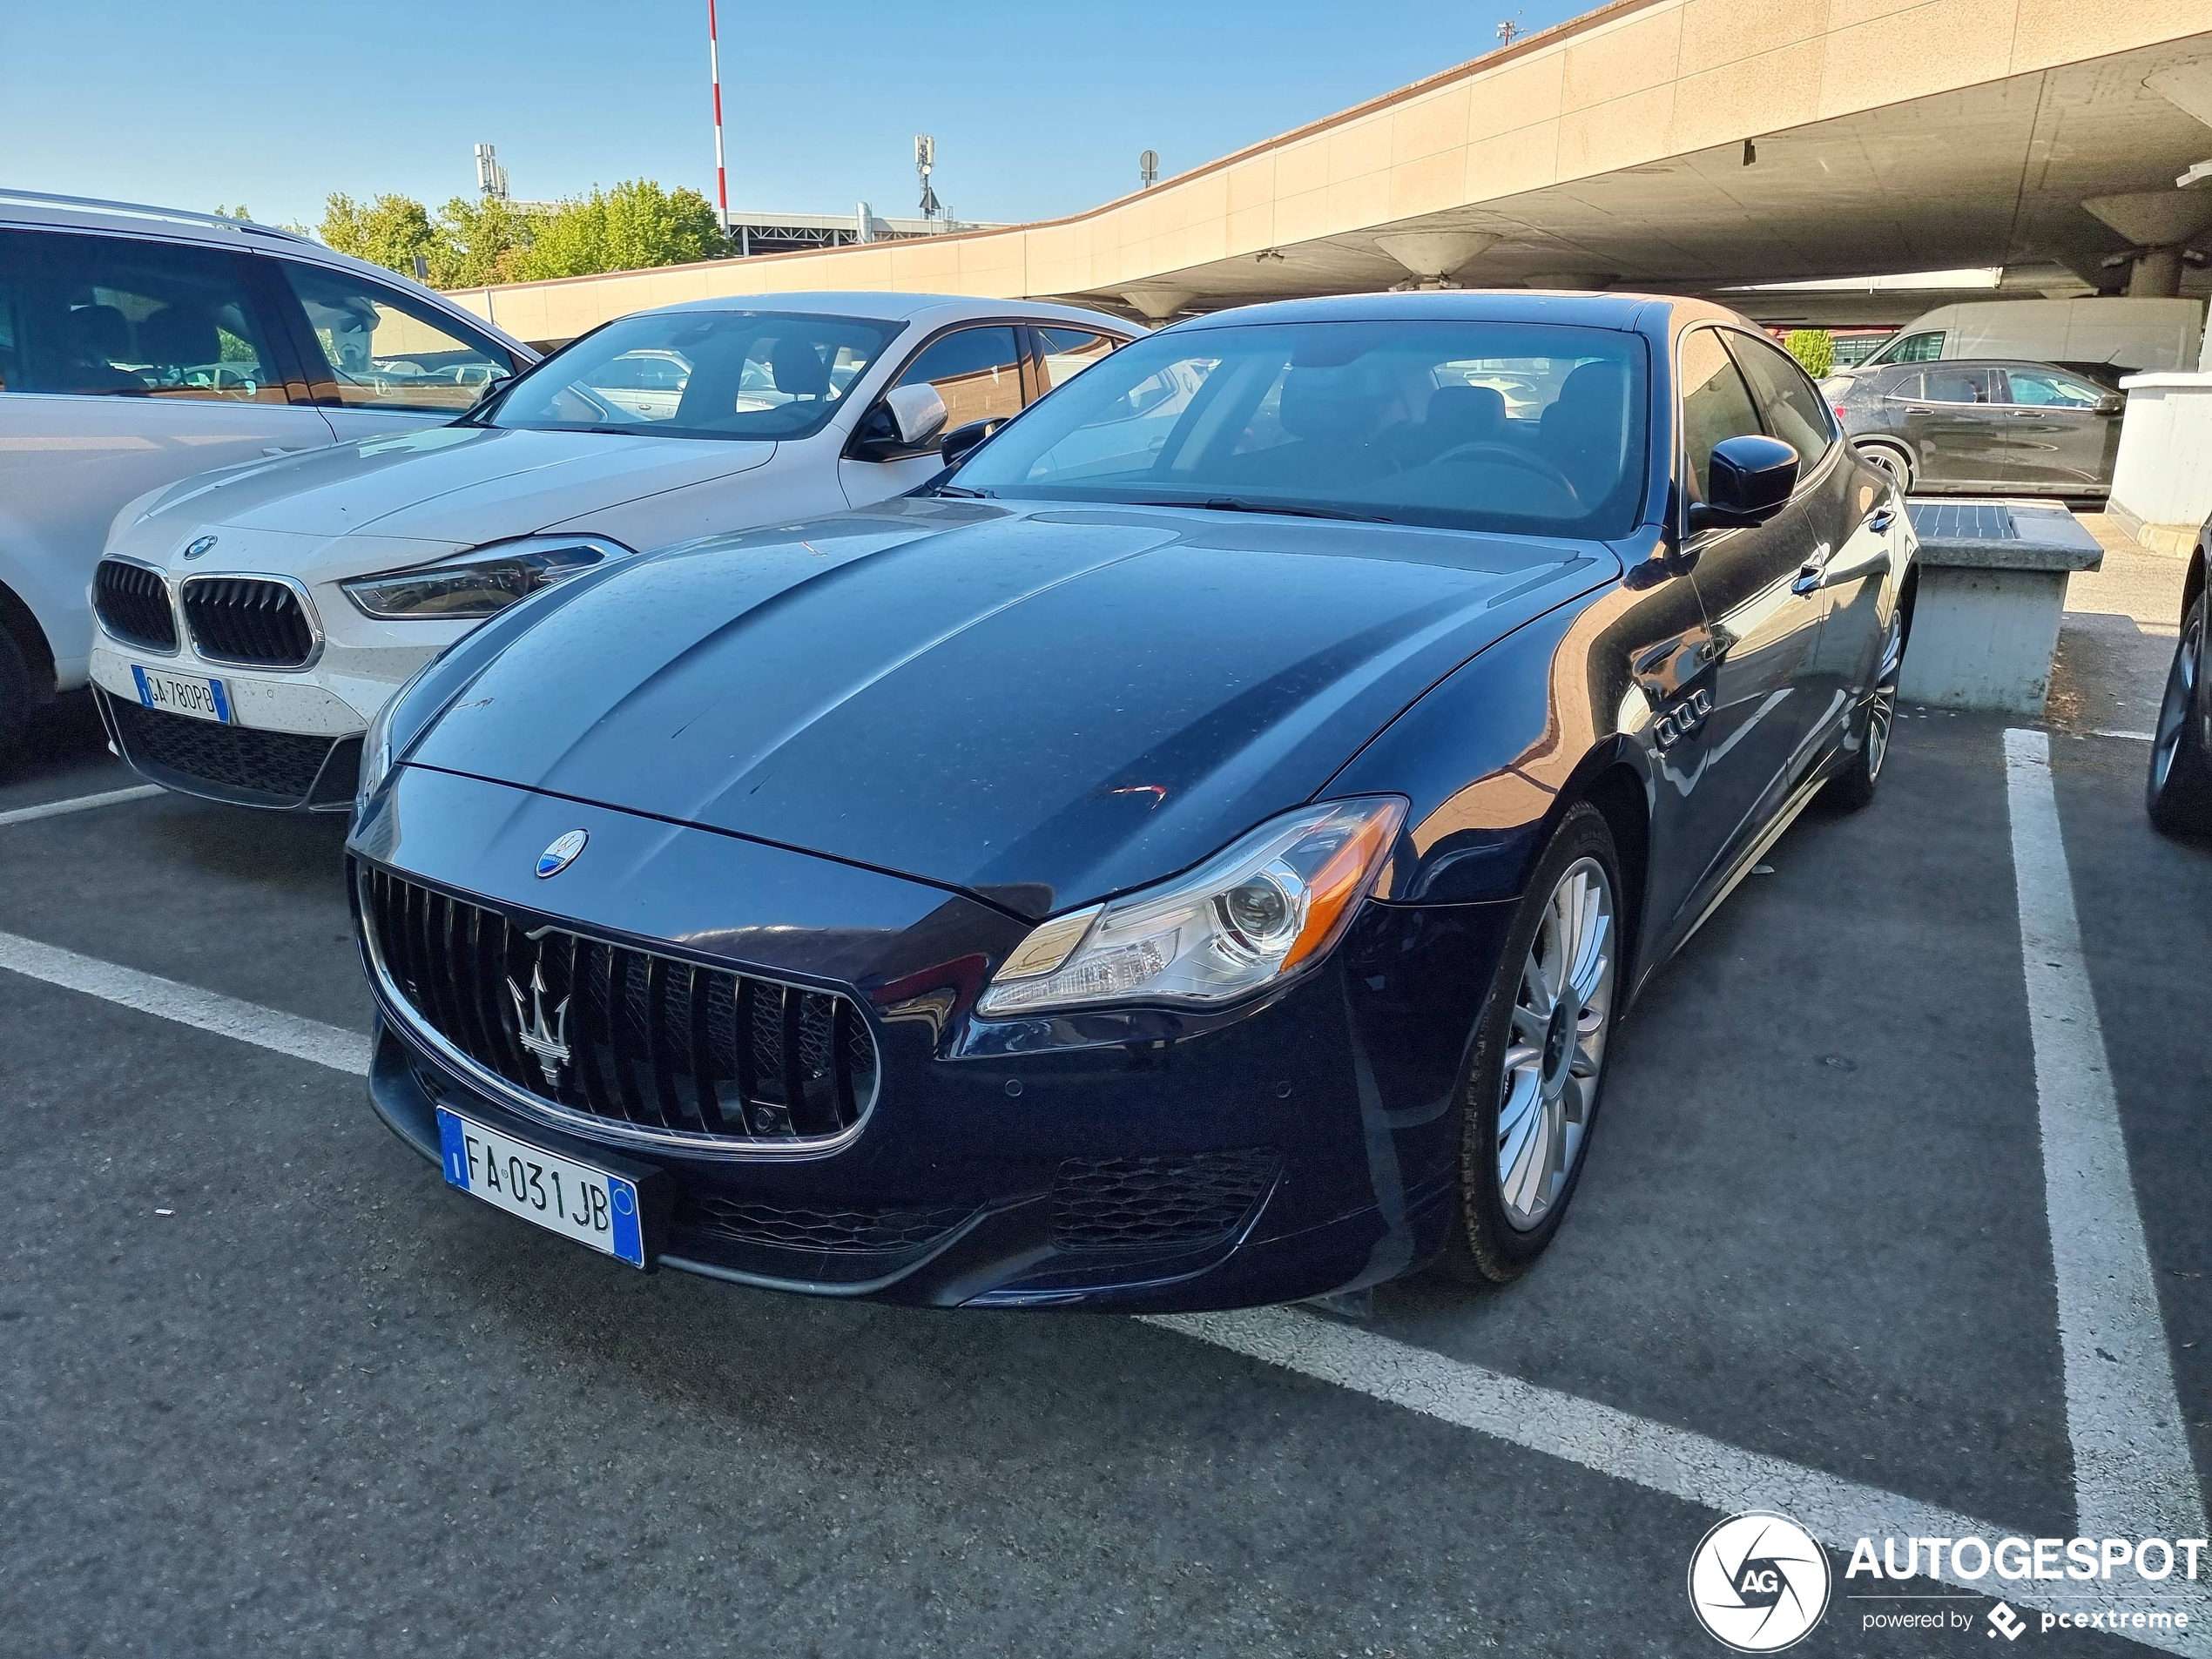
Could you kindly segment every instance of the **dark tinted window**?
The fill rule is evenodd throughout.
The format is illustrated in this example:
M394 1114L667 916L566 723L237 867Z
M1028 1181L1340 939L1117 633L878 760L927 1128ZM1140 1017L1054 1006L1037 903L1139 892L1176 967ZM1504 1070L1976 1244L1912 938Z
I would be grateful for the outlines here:
M1111 338L1087 331L1061 327L1039 327L1035 331L1040 350L1041 393L1063 383L1104 358L1118 342Z
M1727 342L1750 384L1771 435L1791 445L1799 455L1802 470L1809 471L1825 454L1835 436L1828 408L1797 362L1786 353L1764 341L1740 333L1729 335Z
M2015 368L2006 371L2011 401L2016 405L2083 409L2094 408L2102 393L2083 381L2053 371Z
M1885 362L1924 362L1939 361L1945 337L1944 330L1919 332L1906 336L1878 354L1879 361Z
M219 250L117 237L32 232L0 232L0 311L7 337L0 345L0 374L8 391L87 395L130 395L226 401L287 401L264 327L249 299L245 256Z
M512 372L512 359L499 345L421 300L352 274L280 259L278 263L303 308L326 368L341 405L366 408L459 413L473 406L492 378Z
M1570 325L1409 320L1230 325L1149 335L1116 350L975 452L954 475L957 486L1010 496L1203 506L1226 500L1244 509L1336 514L1405 523L1560 536L1624 535L1636 522L1645 475L1649 387L1643 344L1637 334Z
M1020 412L1022 406L1016 334L1011 327L988 326L956 330L933 341L900 376L897 385L934 384L947 407L948 430L974 421L1009 416Z
M760 311L677 310L627 316L583 337L525 374L482 418L495 427L637 433L679 438L770 441L805 437L820 429L841 407L845 394L900 329L900 323L813 314Z
M1923 396L1929 401L1952 404L1987 404L1998 400L1997 371L1946 367L1925 371Z
M1710 455L1715 445L1730 437L1763 433L1762 424L1745 383L1714 329L1696 329L1683 339L1681 351L1684 448L1698 496L1706 495Z

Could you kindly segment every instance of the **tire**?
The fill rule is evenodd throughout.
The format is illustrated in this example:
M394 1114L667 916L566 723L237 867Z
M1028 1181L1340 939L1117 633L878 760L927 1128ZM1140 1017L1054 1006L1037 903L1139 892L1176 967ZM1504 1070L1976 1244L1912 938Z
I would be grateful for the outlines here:
M1440 1266L1449 1277L1471 1285L1501 1285L1516 1278L1535 1261L1554 1238L1579 1183L1604 1080L1604 1063L1617 1013L1622 889L1613 838L1604 818L1588 804L1573 807L1548 842L1517 914L1481 1010L1460 1082L1462 1113L1459 1197L1453 1233ZM1584 967L1564 976L1574 990L1546 1015L1549 968L1559 959Z
M1873 689L1845 743L1856 748L1846 768L1831 779L1823 791L1823 804L1840 811L1855 811L1869 804L1875 795L1893 731L1898 688L1907 637L1902 611L1893 611L1883 638Z
M2155 731L2146 790L2146 809L2154 826L2168 835L2195 840L2212 835L2212 760L2205 744L2208 708L2204 671L2208 597L2200 593L2185 617L2168 678Z
M1905 451L1887 443L1866 442L1854 446L1861 458L1889 476L1896 484L1901 494L1910 494L1914 482L1915 469L1911 456Z
M16 641L3 628L0 628L0 774L4 774L17 757L34 706L35 696L31 673Z

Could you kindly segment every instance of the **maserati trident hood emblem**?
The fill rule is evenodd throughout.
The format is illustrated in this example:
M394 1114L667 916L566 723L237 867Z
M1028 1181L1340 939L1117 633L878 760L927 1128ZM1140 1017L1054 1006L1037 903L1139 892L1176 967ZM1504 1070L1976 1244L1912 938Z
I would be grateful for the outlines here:
M566 1017L571 998L563 997L556 1007L550 1025L543 1003L546 990L543 981L542 964L533 968L527 1011L523 990L510 977L507 981L516 1012L518 1041L536 1060L550 1088L557 1089L562 1069L570 1062L570 1050L565 1040Z
M538 878L543 879L556 875L570 865L581 853L588 840L588 832L579 828L563 833L545 848L536 861L535 873Z

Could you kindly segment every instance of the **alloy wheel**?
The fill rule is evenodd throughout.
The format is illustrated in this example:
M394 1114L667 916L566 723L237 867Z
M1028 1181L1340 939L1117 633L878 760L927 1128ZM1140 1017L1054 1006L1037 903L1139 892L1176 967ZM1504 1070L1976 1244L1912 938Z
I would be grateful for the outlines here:
M1858 451L1862 458L1891 479L1901 491L1910 490L1912 481L1912 466L1903 455L1884 445L1869 445Z
M1878 778L1886 756L1895 711L1904 647L1903 618L1893 615L1884 639L1882 658L1871 698L1868 705L1865 741L1867 745L1866 769L1869 780Z
M2152 770L2155 785L2162 790L2169 779L2188 725L2195 708L2198 665L2202 654L2204 612L2201 607L2193 609L2179 644L2170 670L2154 733Z
M1523 1232L1541 1225L1575 1170L1596 1101L1608 1029L1616 949L1615 898L1605 867L1587 856L1569 866L1554 886L1521 974L1504 1058L1499 1097L1496 1170L1501 1202L1509 1224Z

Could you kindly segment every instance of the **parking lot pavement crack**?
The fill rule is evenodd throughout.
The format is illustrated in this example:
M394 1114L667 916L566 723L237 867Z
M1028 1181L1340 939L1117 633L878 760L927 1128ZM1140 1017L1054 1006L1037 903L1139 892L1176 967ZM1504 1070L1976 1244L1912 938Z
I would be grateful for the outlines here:
M13 934L0 933L0 968L337 1070L365 1077L370 1069L370 1042L366 1035L185 984Z
M2206 1536L2206 1514L2184 1430L2101 1022L2086 963L2044 732L2008 730L2004 743L2023 968L2033 1049L2047 1207L2057 1302L2080 1533L2089 1536Z

